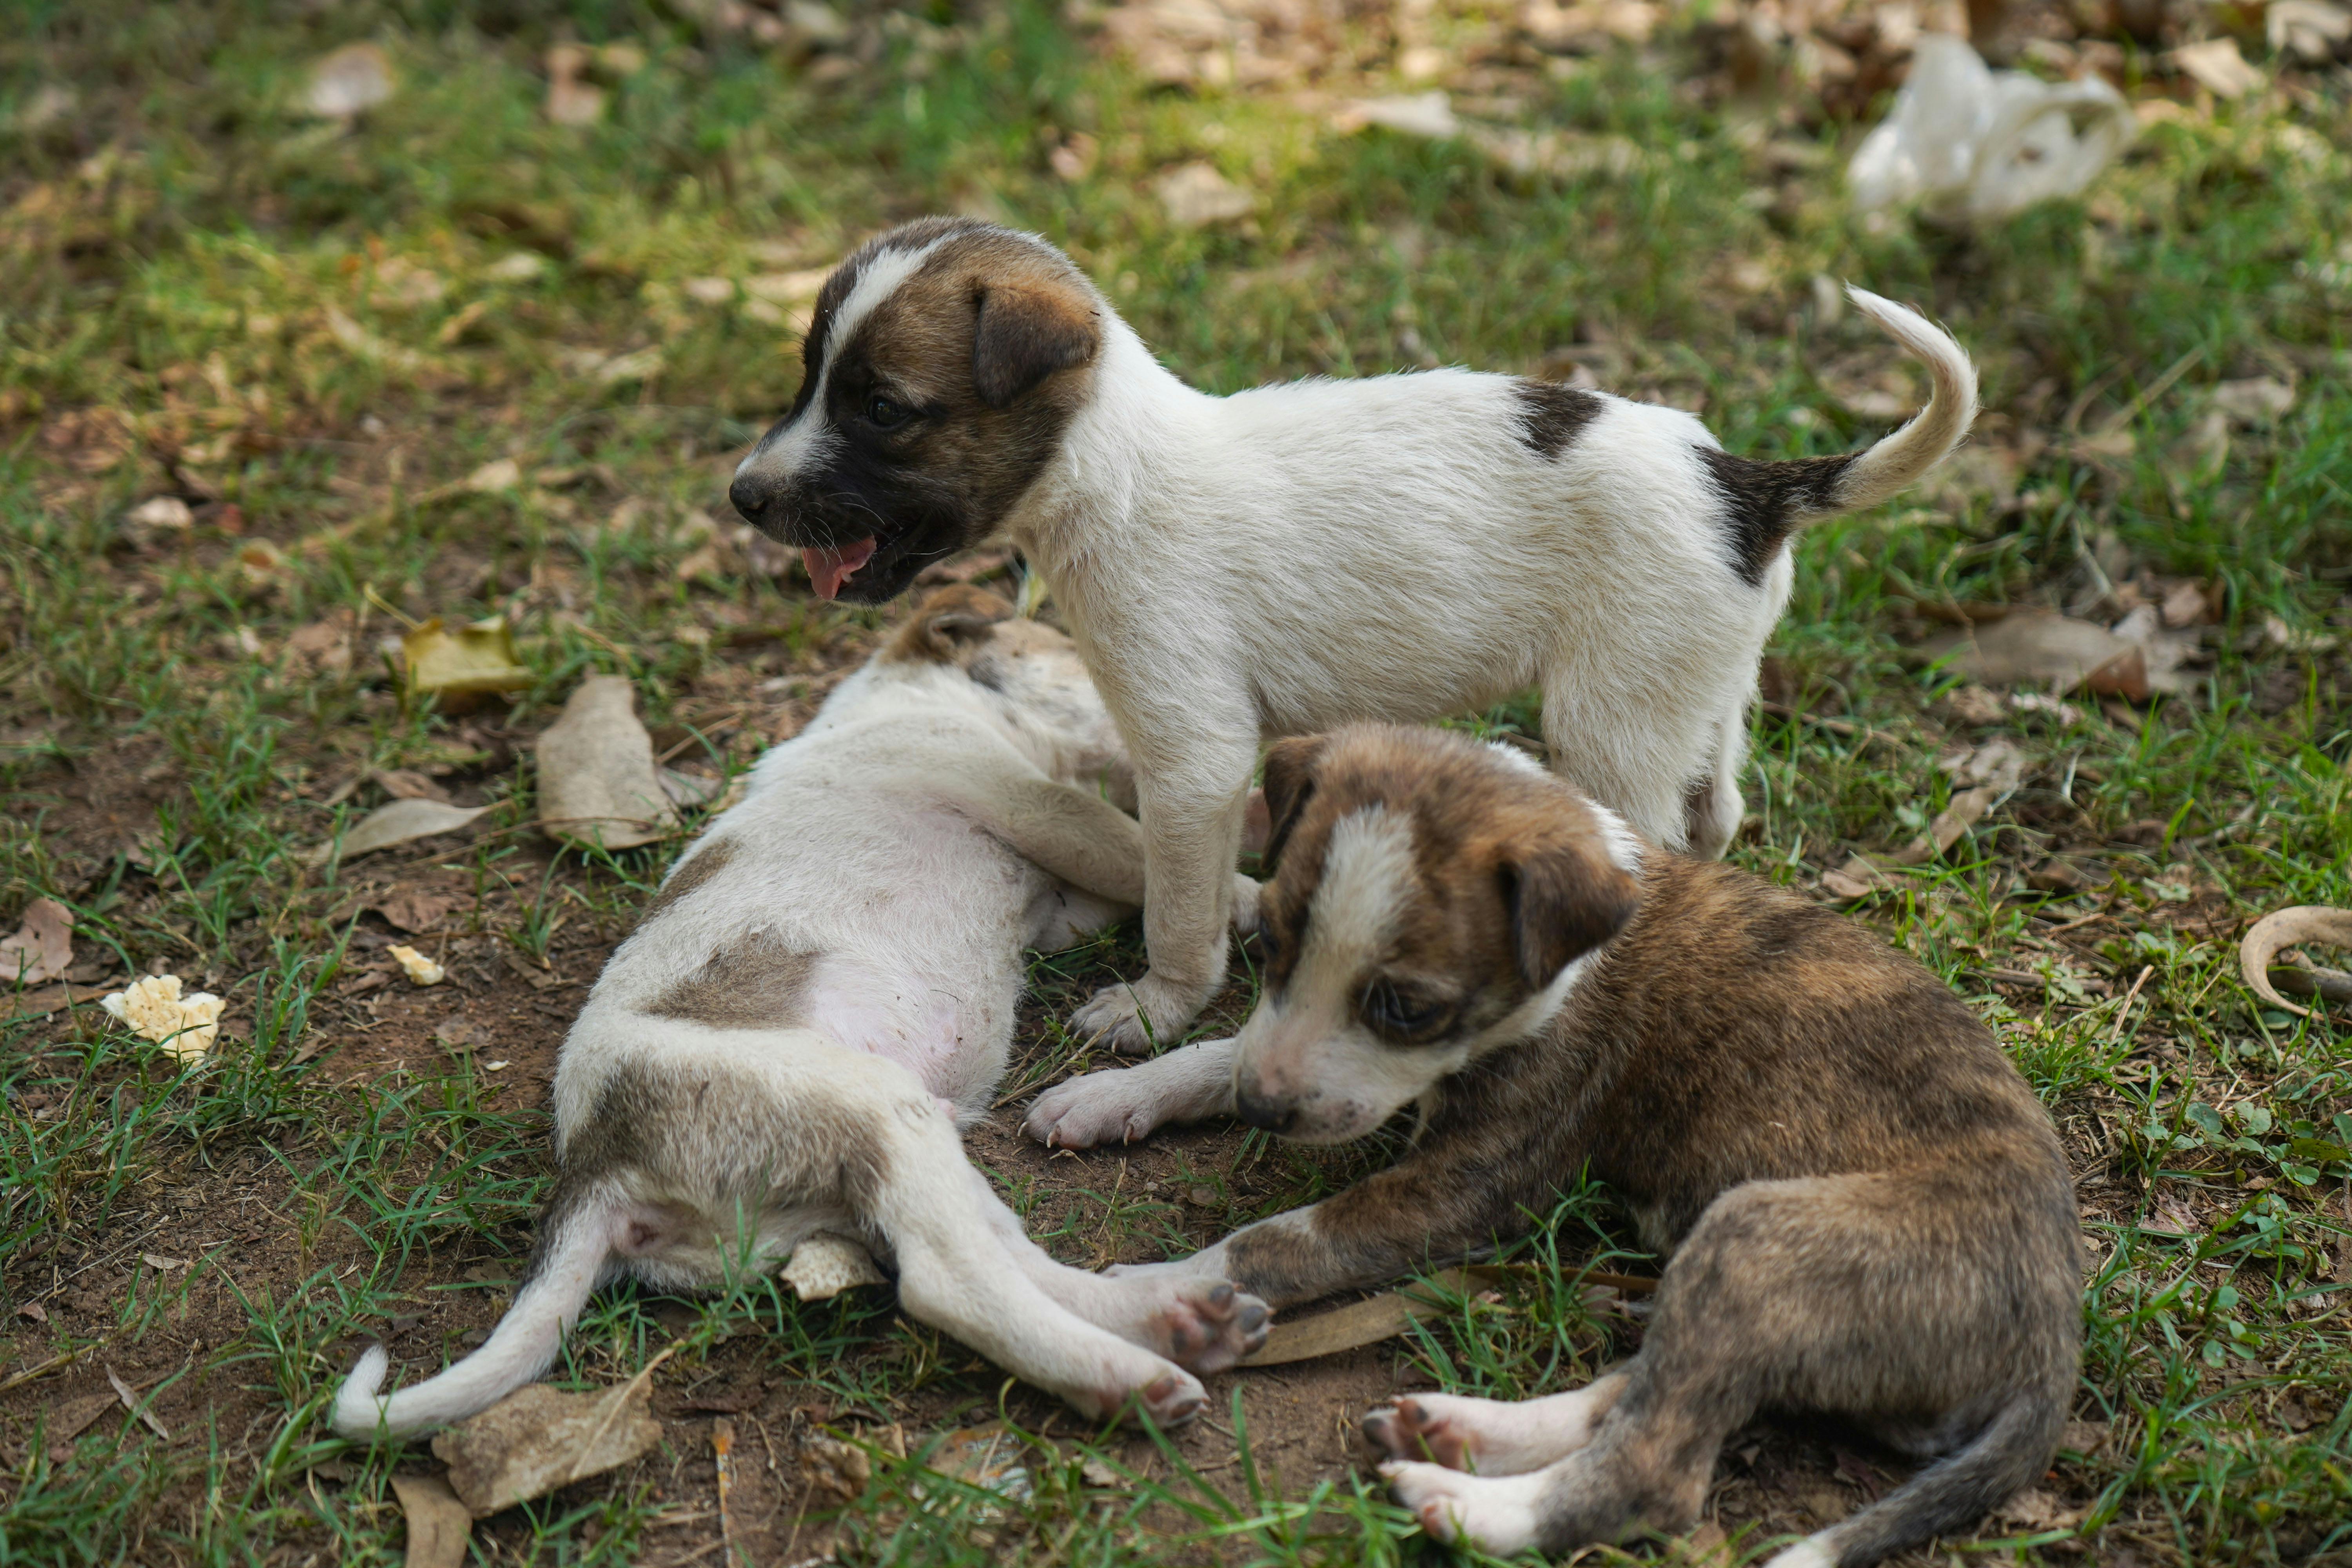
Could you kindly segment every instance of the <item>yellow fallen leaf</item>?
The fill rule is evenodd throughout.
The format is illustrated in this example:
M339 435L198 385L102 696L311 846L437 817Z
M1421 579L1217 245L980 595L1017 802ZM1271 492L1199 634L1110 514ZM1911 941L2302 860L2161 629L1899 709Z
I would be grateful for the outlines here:
M401 966L411 982L416 986L426 987L440 984L446 977L444 967L415 948L404 945L394 945L388 949L389 953Z
M500 616L450 629L436 616L404 635L403 646L410 693L422 696L459 695L512 691L530 686L535 677L520 664L508 624Z

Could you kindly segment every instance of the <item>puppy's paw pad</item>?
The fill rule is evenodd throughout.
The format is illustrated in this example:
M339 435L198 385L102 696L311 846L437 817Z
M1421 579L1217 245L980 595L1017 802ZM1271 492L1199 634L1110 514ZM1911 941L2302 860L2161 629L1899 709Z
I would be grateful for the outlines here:
M1196 1379L1182 1371L1164 1375L1138 1392L1138 1400L1155 1424L1166 1427L1189 1422L1207 1408L1208 1401L1205 1391Z
M1227 1370L1265 1344L1272 1314L1264 1301L1221 1279L1202 1279L1181 1284L1157 1317L1170 1359L1195 1373L1210 1373Z
M1360 1425L1365 1436L1376 1447L1395 1459L1432 1462L1456 1470L1471 1468L1478 1451L1477 1432L1468 1422L1456 1419L1448 1406L1460 1403L1440 1396L1406 1398L1367 1413Z
M1130 1142L1150 1132L1155 1123L1139 1105L1124 1068L1082 1076L1047 1090L1034 1102L1023 1124L1027 1136L1052 1148L1088 1149L1109 1143Z

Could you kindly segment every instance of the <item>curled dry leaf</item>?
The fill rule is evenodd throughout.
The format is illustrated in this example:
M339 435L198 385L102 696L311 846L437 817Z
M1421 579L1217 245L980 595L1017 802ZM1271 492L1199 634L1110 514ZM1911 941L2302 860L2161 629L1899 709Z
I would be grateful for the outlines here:
M177 496L158 495L142 502L126 514L127 520L137 527L147 530L177 531L190 529L194 523L193 510Z
M508 624L502 616L495 616L451 629L435 616L406 633L401 641L408 689L415 696L439 698L472 696L517 690L531 686L534 677L520 661Z
M564 1393L544 1384L532 1384L433 1439L432 1451L447 1465L449 1488L477 1519L628 1463L660 1440L661 1427L650 1412L650 1376L661 1357L628 1383L593 1393Z
M541 825L554 838L616 849L642 845L665 837L679 820L655 766L650 736L635 716L634 688L625 676L589 677L568 700L560 720L540 737L537 747Z
M394 944L387 950L389 954L401 967L411 983L417 987L427 987L442 984L447 973L441 964L411 946Z
M389 923L406 933L420 934L437 930L449 912L466 901L463 895L411 883L399 883L375 898L367 907L375 910Z
M2319 906L2296 906L2275 911L2258 921L2241 942L2242 975L2250 989L2269 1005L2298 1016L2310 1016L2310 1009L2287 1001L2276 988L2270 961L2284 949L2305 943L2320 943L2352 949L2352 910ZM2319 976L2335 976L2335 971L2315 972L2313 989L2324 996Z
M2263 72L2245 60L2235 40L2226 36L2177 47L2167 57L2174 68L2220 97L2236 100L2260 89L2266 79Z
M866 1248L855 1240L829 1234L817 1234L797 1245L781 1276L804 1302L828 1300L851 1288L888 1282Z
M464 1568L473 1516L442 1476L394 1476L392 1483L406 1523L407 1534L404 1568Z
M398 799L360 819L340 840L341 855L345 860L413 840L459 830L487 813L490 807L462 807L426 799ZM338 852L339 841L331 840L306 854L305 862L313 867L324 864Z
M1244 216L1254 210L1257 200L1252 193L1229 182L1214 166L1202 160L1179 166L1158 178L1153 186L1171 223L1181 228L1200 227Z
M47 897L35 899L26 906L19 931L0 942L0 985L37 985L63 975L72 964L71 916L63 905Z
M163 1045L167 1054L184 1063L200 1059L214 1045L225 1002L209 992L183 995L180 976L167 974L146 977L100 998L100 1006L142 1037Z
M1932 639L1923 649L1961 678L1988 686L2043 685L2068 691L2081 687L2099 695L2144 700L2155 691L2178 691L2188 687L2188 677L2180 668L2194 643L2193 637L2162 632L2158 615L2149 606L2147 616L2128 617L2114 630L2046 610L2016 611L1994 621Z
M1407 1331L1415 1321L1441 1314L1448 1310L1443 1300L1411 1286L1300 1320L1275 1323L1264 1346L1240 1363L1246 1366L1276 1365L1313 1359L1393 1338ZM1432 1277L1433 1282L1453 1294L1488 1287L1502 1276L1491 1266L1452 1268Z

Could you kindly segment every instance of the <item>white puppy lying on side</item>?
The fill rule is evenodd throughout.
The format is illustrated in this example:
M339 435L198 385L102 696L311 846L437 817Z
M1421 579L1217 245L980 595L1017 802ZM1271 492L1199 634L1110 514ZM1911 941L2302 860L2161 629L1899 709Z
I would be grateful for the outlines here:
M1062 1267L1036 1247L962 1151L957 1130L984 1115L1005 1067L1027 947L1065 945L1143 900L1143 847L1139 826L1087 784L1124 767L1117 731L1066 637L967 586L937 593L884 651L837 689L805 731L761 760L748 793L677 864L636 931L612 957L562 1049L554 1092L560 1178L542 1217L530 1269L511 1310L480 1350L435 1377L384 1397L385 1350L367 1350L337 1397L332 1424L344 1437L403 1436L467 1417L543 1373L597 1285L625 1274L663 1289L709 1289L741 1252L772 1268L819 1232L848 1234L895 1263L905 1310L1097 1417L1137 1401L1161 1424L1186 1419L1206 1404L1194 1373L1225 1369L1264 1342L1267 1309L1223 1281L1133 1282ZM1241 907L1254 910L1256 885L1237 878Z

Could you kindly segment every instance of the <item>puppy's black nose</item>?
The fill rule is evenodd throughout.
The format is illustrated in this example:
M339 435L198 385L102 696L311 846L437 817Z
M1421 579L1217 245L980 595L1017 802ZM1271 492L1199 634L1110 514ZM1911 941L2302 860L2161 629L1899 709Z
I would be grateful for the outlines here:
M728 492L730 502L745 521L757 526L761 522L761 516L772 500L772 495L767 488L751 476L742 475L733 480Z
M1297 1113L1295 1105L1280 1105L1261 1100L1244 1092L1237 1095L1237 1111L1242 1120L1248 1124L1281 1135L1296 1121Z

